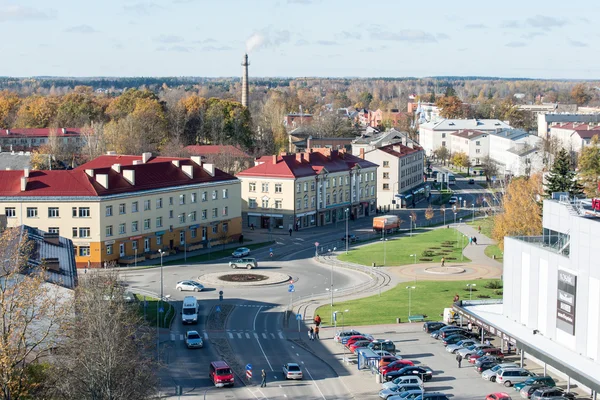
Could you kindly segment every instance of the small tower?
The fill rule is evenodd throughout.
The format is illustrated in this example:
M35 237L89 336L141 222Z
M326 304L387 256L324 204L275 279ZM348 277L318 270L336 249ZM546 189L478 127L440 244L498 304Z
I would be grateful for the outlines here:
M243 66L242 83L242 99L241 101L243 106L248 107L249 103L249 97L248 74L248 68L249 64L248 60L248 56L249 55L245 54L243 59L243 63L241 65Z

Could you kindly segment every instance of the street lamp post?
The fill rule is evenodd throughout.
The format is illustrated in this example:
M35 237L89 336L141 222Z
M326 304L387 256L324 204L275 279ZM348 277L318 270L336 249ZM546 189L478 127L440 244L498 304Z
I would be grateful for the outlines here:
M470 300L472 300L472 287L476 287L476 284L468 284L465 286L469 287L470 296Z
M412 254L409 256L414 257L414 264L416 264L416 258L417 254L415 253L416 254Z
M454 213L454 225L456 225L456 220L457 212L455 208Z
M334 287L333 280L333 262L331 265L331 275L330 279L331 287L330 292L331 290L331 307L333 307L333 285Z
M345 209L346 225L346 244L345 242L346 248L346 254L348 254L349 241L348 234L348 222L349 216L348 211L349 213L349 208L347 208Z
M472 203L472 212L473 210L472 217L472 222L474 222L475 212L475 203Z
M410 219L410 237L412 237L412 230L413 220L413 216L411 215L409 215Z
M164 253L161 248L160 250L159 248L159 252L161 259L161 263L160 276L161 280L160 289L160 294L159 305L157 308L157 328L156 326L157 332L157 360L161 359L160 358L160 340L159 321L160 319L159 310L162 305L163 291L163 257Z
M446 208L441 208L441 211L443 212L444 224L442 225L446 225Z
M409 304L408 313L408 317L410 317L411 313L411 291L415 289L417 287L413 286L407 286L406 289L408 290L409 296Z
M134 250L134 254L135 252L134 257L135 257L134 260L134 267L137 267L137 246Z

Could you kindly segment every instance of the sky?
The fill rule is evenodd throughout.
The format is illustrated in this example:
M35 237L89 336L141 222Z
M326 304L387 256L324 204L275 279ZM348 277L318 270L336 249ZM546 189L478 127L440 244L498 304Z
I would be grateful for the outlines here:
M297 77L316 76L331 77L484 76L598 80L600 75L600 6L593 0L580 1L532 0L475 1L339 0L28 0L11 1L0 0L0 27L2 34L3 61L0 66L0 76L201 76L205 77L240 76L243 53L249 51L250 77Z

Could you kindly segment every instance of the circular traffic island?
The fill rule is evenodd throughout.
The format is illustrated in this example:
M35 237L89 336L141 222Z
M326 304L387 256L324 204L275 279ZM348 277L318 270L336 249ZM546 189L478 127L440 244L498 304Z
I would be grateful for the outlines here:
M224 281L229 282L240 283L257 282L264 281L269 279L269 277L264 275L249 273L236 273L234 274L225 274L218 277L218 279Z
M198 281L206 286L261 286L287 283L290 281L291 277L287 274L265 270L260 273L244 272L225 272L209 273L202 275L197 278Z

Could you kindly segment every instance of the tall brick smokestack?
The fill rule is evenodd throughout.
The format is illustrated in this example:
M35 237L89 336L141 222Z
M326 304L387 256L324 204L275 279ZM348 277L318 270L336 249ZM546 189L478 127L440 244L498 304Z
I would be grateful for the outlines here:
M243 59L243 63L241 65L243 66L242 83L242 105L246 107L248 107L249 103L249 97L248 74L248 68L249 64L248 59L248 54L245 54Z

